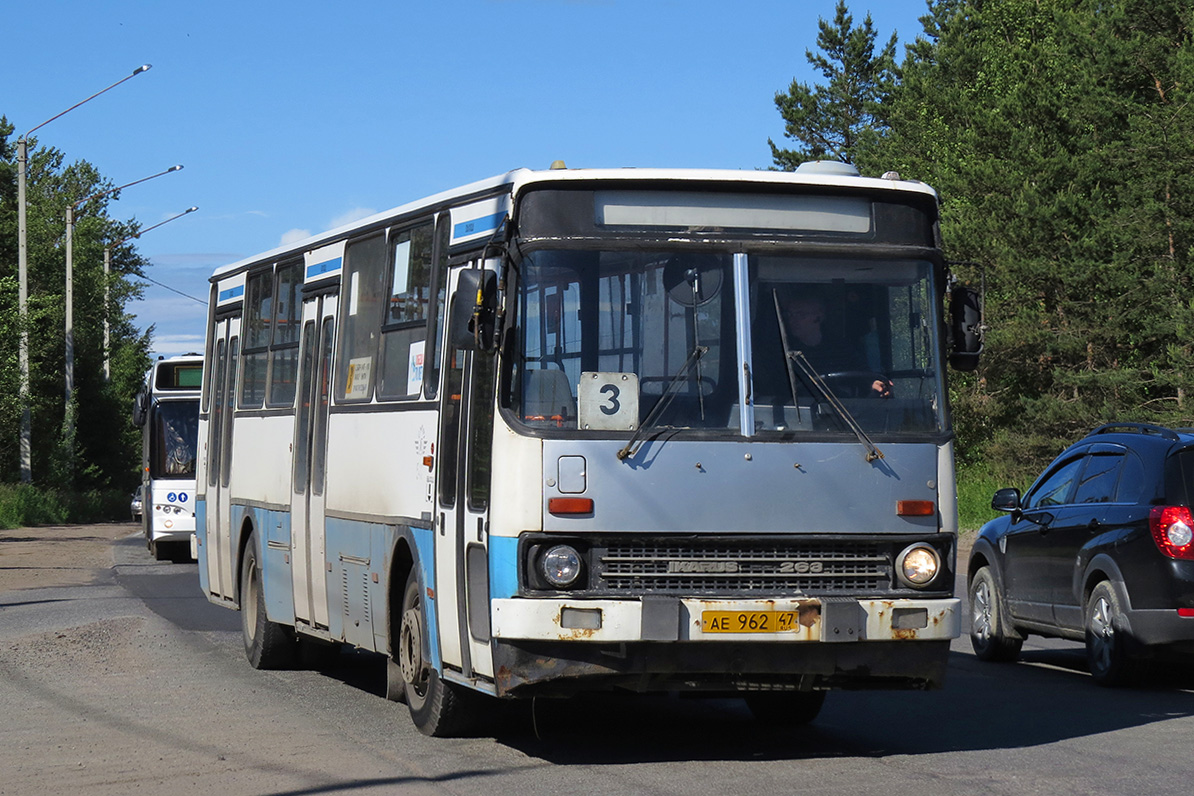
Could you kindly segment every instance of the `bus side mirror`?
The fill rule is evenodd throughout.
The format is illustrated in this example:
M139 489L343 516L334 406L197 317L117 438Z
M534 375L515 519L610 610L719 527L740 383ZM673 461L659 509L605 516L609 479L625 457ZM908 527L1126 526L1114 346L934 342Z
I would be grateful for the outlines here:
M133 400L132 413L132 421L135 426L139 428L145 425L148 412L149 397L148 393L144 391L140 391L135 396Z
M449 345L453 348L471 350L489 351L494 349L497 302L497 280L494 272L478 269L469 269L460 273L450 313L448 333Z
M949 361L952 368L963 372L970 372L977 368L984 343L981 298L979 292L969 287L957 286L950 291L950 334L952 346L949 356Z

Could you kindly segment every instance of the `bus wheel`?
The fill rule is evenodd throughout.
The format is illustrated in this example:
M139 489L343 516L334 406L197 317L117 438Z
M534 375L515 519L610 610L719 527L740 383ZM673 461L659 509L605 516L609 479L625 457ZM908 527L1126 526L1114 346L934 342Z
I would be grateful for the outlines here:
M403 596L397 655L403 684L404 698L416 727L426 736L443 737L459 734L466 726L465 696L458 687L442 681L424 654L426 633L426 615L419 585L417 571L412 570L407 582Z
M172 556L169 543L150 540L148 543L148 548L156 561L164 561L171 560Z
M763 691L746 694L744 700L756 720L769 726L788 727L804 725L810 723L818 716L826 697L826 691L788 692L772 692Z
M251 665L257 669L276 669L288 667L294 663L297 647L297 643L291 629L268 620L265 609L260 566L257 559L255 539L250 535L243 557L240 576L240 605L242 620L242 633L246 655Z

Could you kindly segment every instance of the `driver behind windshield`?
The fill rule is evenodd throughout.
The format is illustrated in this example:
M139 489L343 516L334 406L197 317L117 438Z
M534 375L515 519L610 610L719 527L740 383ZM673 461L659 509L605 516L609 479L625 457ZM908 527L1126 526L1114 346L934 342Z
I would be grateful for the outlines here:
M842 397L861 397L867 394L873 397L892 398L892 382L874 370L866 355L864 335L850 333L846 323L852 319L861 320L857 307L851 307L848 295L839 306L835 306L835 317L843 319L843 323L831 331L826 328L827 302L819 293L807 289L794 288L791 292L775 292L790 351L801 352L816 373L827 378L828 387L836 392L844 389L848 394Z

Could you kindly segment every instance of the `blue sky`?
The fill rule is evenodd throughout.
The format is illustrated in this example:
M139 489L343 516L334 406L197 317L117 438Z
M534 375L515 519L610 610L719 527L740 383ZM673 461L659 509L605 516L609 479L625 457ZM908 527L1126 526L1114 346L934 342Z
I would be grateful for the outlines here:
M816 82L804 50L814 48L818 18L832 19L835 0L415 0L316 2L121 0L48 0L8 8L0 56L0 109L19 135L147 63L153 68L35 132L38 142L91 162L115 184L128 183L182 163L184 169L131 188L108 207L113 216L151 226L195 205L199 210L145 234L137 248L151 262L148 277L201 300L207 297L207 279L217 267L420 197L520 167L543 168L560 158L572 167L685 167L755 169L769 166L768 136L782 142L783 126L772 99L794 79ZM155 354L202 350L204 305L151 284L143 300L130 306L141 327L155 326ZM904 44L920 33L926 0L850 0L856 23L870 13L882 42L896 32Z

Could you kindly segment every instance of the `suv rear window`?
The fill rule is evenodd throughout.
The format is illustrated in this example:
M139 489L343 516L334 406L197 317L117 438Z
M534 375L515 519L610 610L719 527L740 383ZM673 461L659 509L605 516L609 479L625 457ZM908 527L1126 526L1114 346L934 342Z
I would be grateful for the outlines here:
M1164 502L1169 505L1190 505L1190 497L1194 492L1194 448L1187 448L1176 452L1169 457L1165 466L1165 493Z

